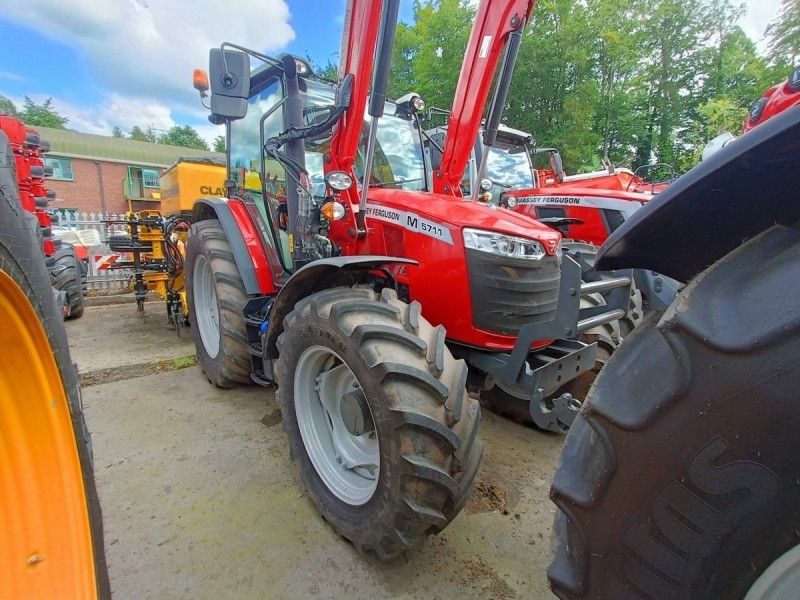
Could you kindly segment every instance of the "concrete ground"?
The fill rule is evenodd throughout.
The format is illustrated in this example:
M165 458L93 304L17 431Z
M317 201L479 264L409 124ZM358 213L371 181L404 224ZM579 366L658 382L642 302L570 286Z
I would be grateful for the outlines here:
M553 509L546 496L562 439L485 412L481 431L487 447L476 491L464 512L439 536L430 538L422 548L388 562L360 556L320 518L301 483L289 455L272 389L252 387L221 391L209 385L197 366L135 377L91 385L83 390L86 416L93 438L97 481L104 514L106 549L114 598L360 598L550 598L545 578ZM186 356L194 351L187 330L183 342L164 326L163 306L153 305L143 319L130 305L88 308L83 318L67 323L74 357L85 377L99 368Z

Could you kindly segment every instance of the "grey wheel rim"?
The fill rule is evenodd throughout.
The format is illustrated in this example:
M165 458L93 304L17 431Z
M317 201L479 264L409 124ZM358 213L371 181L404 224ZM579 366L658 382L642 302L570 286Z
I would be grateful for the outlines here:
M220 341L219 320L219 313L213 275L207 259L199 254L196 258L193 270L193 287L195 319L205 351L211 359L216 357L219 352Z
M298 361L294 377L294 398L295 412L301 437L308 455L318 475L325 485L337 498L352 506L364 505L374 494L378 483L380 458L379 443L376 431L366 432L362 435L353 435L345 424L343 417L343 399L346 394L363 392L360 384L351 370L338 354L324 346L312 346L303 351Z
M796 545L772 563L753 584L743 600L782 600L788 598L796 597L797 592L800 588L800 545Z

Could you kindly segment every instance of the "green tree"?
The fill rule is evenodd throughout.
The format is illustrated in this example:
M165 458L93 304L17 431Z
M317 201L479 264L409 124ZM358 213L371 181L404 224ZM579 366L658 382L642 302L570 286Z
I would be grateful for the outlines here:
M465 2L458 0L415 0L413 5L414 23L410 25L400 23L396 32L389 86L389 95L396 98L411 91L419 93L429 106L447 108L451 106L466 46L474 16L474 10Z
M116 126L114 126L112 130L112 137L117 138L122 138L125 136L124 135L120 127Z
M682 172L687 170L700 162L702 151L707 143L719 134L726 132L738 133L741 129L748 112L736 99L722 96L708 101L700 105L697 110L697 118L690 127L687 136L691 151L682 156L676 167Z
M13 116L17 116L18 112L17 108L11 100L4 96L0 95L0 114L3 114Z
M560 147L567 172L577 172L590 166L601 142L601 137L595 129L595 117L600 96L598 81L593 69L595 61L594 41L597 36L590 30L593 21L586 6L573 0L543 0L538 3L523 40L510 91L504 120L513 126L531 132L539 145Z
M213 150L216 152L220 152L222 153L226 151L226 139L224 135L220 135L215 137L213 145Z
M65 129L65 125L69 122L68 118L62 116L54 109L52 96L48 98L41 104L37 104L29 97L25 95L23 110L19 113L19 117L27 124L33 126L46 127L58 129Z
M148 127L147 130L143 130L142 128L137 125L132 127L129 133L129 138L133 140L154 143L158 142L158 140L154 130L152 127Z
M195 129L188 125L180 126L176 125L167 132L161 135L158 139L159 143L171 145L206 150L210 150L207 142L199 135Z
M786 64L796 66L800 56L800 0L782 0L782 6L778 17L768 27L766 32L769 39L770 59L777 64Z

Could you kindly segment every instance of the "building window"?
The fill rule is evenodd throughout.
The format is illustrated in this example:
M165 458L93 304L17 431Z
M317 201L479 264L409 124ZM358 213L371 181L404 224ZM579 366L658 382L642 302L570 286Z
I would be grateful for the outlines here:
M65 180L70 181L74 180L72 165L71 160L66 158L46 157L44 159L46 165L52 167L53 171L53 175L49 178L56 180Z
M142 176L143 184L145 188L159 188L159 172L156 170L142 169Z
M125 183L126 195L128 198L141 199L147 199L152 197L152 192L147 192L144 190L155 190L159 189L159 171L156 169L149 169L141 167L132 166L128 166L127 171L127 179Z

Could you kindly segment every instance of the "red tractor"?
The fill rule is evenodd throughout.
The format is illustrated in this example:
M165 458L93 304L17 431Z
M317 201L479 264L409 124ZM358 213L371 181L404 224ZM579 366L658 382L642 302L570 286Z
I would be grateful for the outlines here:
M444 528L463 508L475 480L482 450L477 431L481 410L466 388L491 389L544 428L564 432L575 417L578 402L558 389L594 367L597 347L574 339L584 329L620 317L615 307L579 313L580 266L559 254L560 233L521 215L461 199L458 187L444 189L427 162L418 114L425 106L416 93L388 102L386 92L398 1L351 0L348 5L339 80L334 84L315 78L307 62L292 56L273 58L226 43L210 53L210 121L225 125L227 141L227 199L200 199L195 205L185 267L190 319L200 363L209 381L223 388L254 381L265 386L275 383L291 448L310 496L330 524L359 549L390 557ZM465 61L464 69L472 70L474 86L457 140L475 139L497 65L502 61L489 121L498 122L522 34L533 4L531 0L482 1L466 54L483 58ZM624 277L595 286L619 292L624 306L631 280ZM260 177L261 190L246 189L247 175ZM203 96L208 88L201 73L195 83ZM250 57L264 64L250 73ZM364 120L368 98L370 121Z
M68 319L80 317L83 312L83 275L85 270L73 246L55 239L52 230L52 216L48 209L49 201L55 198L55 193L45 187L44 179L52 174L52 168L44 164L43 156L49 149L49 144L41 139L37 131L28 127L15 117L0 114L0 130L6 134L14 159L19 198L22 206L37 222L36 230L40 239L46 263L62 314Z
M797 444L800 339L800 108L796 99L776 115L764 120L724 147L670 185L611 234L597 256L598 269L651 269L687 284L663 315L647 319L617 350L599 376L566 440L550 494L558 508L554 528L554 557L548 573L553 591L561 598L734 598L759 599L796 598L800 589L800 454ZM781 98L787 84L777 87Z
M786 81L768 88L752 106L743 126L743 134L747 133L774 116L800 103L800 67L796 67ZM725 132L714 138L704 149L702 159L705 160L723 148L736 138L731 132Z

